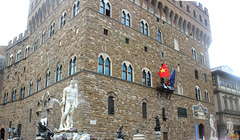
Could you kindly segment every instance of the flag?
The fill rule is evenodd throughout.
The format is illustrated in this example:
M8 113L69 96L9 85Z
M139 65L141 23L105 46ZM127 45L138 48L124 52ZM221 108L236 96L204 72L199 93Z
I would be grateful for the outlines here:
M161 78L168 77L170 77L169 71L165 63L164 63L161 68L158 74Z
M170 86L173 86L175 81L175 70L174 70L171 76L170 81Z

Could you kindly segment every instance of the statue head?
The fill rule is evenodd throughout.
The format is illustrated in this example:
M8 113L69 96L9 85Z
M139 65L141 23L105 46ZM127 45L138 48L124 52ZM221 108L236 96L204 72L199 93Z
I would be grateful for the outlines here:
M210 119L213 118L213 114L210 114Z
M74 89L77 85L77 80L74 80L74 79L70 81L70 84Z

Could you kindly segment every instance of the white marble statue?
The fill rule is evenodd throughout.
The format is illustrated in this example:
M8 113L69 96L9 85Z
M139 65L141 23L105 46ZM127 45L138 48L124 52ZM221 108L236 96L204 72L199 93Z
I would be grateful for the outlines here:
M216 130L214 126L214 120L215 120L213 115L211 113L209 118L210 130L211 128L210 133L210 140L217 139L216 134ZM214 134L214 135L213 136L213 134Z
M78 90L77 81L75 80L71 80L70 83L70 85L63 90L63 95L61 105L62 116L61 119L60 126L59 130L70 130L70 128L73 128L73 119L74 109L76 109L78 104L78 98L77 100L78 94Z
M228 131L227 135L230 135L234 133L233 128L233 123L231 121L227 121L227 131L228 129L227 133Z

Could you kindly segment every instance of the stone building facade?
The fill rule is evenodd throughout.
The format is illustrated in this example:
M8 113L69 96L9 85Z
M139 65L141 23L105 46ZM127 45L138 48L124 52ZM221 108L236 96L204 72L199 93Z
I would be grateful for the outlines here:
M4 81L1 96L0 114L1 128L1 138L7 139L9 127L14 127L21 131L21 136L25 139L34 139L37 129L37 122L46 117L48 126L52 129L59 127L61 114L60 105L55 100L61 101L63 87L68 86L70 79L77 79L81 97L88 103L80 104L74 114L74 127L90 134L95 138L112 139L116 136L116 131L120 125L124 125L123 132L127 134L126 138L130 140L136 132L138 124L142 125L141 132L149 139L156 139L154 128L156 124L154 117L159 116L161 128L161 139L179 139L186 140L210 138L209 113L215 116L214 99L208 53L208 49L211 43L211 33L208 12L202 5L195 2L191 2L167 0L87 0L30 0L30 6L27 31L10 41L6 53L6 65L4 69ZM164 92L155 90L161 82L158 72L164 61L169 69L176 69L175 90L173 95L169 96Z
M220 139L230 139L229 135L233 134L234 132L240 134L240 112L239 108L240 92L240 78L236 76L233 75L233 71L228 67L226 66L223 66L212 69L213 85L215 102L217 123L218 131L218 135Z

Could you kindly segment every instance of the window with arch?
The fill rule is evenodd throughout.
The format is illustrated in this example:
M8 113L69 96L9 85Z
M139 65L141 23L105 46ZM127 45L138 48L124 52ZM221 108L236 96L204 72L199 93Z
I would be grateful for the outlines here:
M115 100L113 96L109 96L108 99L108 114L113 115L114 115L115 112L114 107L114 100Z
M196 51L193 47L192 50L192 59L196 61L197 60L197 56Z
M205 64L205 56L202 52L200 53L201 59L201 64Z
M62 28L66 23L66 11L64 11L61 16L60 21L60 28Z
M13 61L13 54L11 54L9 58L9 63L8 61L9 66L12 65Z
M143 85L149 86L153 85L151 83L151 75L150 71L146 68L144 68L142 72L143 76L142 81Z
M205 101L209 103L210 102L209 97L209 92L207 91L205 91Z
M46 31L44 30L42 33L41 44L44 44L46 35Z
M195 88L196 98L197 100L201 100L201 92L199 87L197 85Z
M178 94L183 95L183 87L181 83L179 81L178 85L177 90L178 88Z
M141 33L146 34L144 35L149 35L148 23L146 21L142 20L140 24L141 24Z
M142 118L146 119L147 117L147 104L148 103L144 102L142 104Z
M122 79L130 81L133 81L133 69L131 65L128 61L127 61L123 63L122 66Z
M29 55L30 49L30 45L28 45L25 49L25 57L26 59Z
M207 77L205 73L203 75L204 83L207 83Z
M73 14L73 18L74 17L80 13L80 1L78 0L76 2L75 0L73 7L73 12L72 10Z
M41 89L41 79L40 76L37 80L36 87L36 92L40 91Z
M101 0L100 3L100 13L110 17L111 13L111 7L109 2L104 0Z
M50 84L50 71L48 70L47 70L46 75L45 79L46 77L45 82L45 87L48 87Z
M20 61L21 59L21 53L22 53L20 49L17 53L16 58L16 62Z
M23 87L22 86L21 91L20 99L23 99L25 96L25 87Z
M124 24L130 27L130 23L131 19L130 14L128 11L124 10L122 12L122 24Z
M29 85L29 95L32 95L33 91L33 82L31 81Z
M158 30L157 33L157 40L160 42L162 42L162 34L160 30Z
M4 97L4 103L6 104L8 101L8 94L9 93L5 92Z
M62 65L60 63L57 67L56 72L56 82L60 81L61 79L62 81Z
M12 101L16 101L16 89L12 91Z
M54 34L55 28L55 22L52 22L49 29L49 37L50 37Z
M72 57L69 63L69 75L71 75L75 73L76 73L76 60L77 62L76 57L75 55L74 57Z
M104 74L107 75L111 75L111 62L110 57L106 54L102 53L104 54L100 54L100 56L98 58L98 73Z

